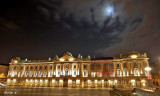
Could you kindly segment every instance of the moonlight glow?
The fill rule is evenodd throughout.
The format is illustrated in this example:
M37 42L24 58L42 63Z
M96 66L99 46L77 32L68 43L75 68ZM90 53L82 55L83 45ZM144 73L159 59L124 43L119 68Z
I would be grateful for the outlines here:
M105 15L109 16L113 15L114 11L114 10L113 6L107 6L105 9Z

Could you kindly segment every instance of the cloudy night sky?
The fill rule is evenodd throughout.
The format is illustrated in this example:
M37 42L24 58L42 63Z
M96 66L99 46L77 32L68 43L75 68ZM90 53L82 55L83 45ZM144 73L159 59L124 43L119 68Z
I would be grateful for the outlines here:
M12 58L17 57L32 59L48 59L48 57L53 57L57 54L59 57L63 55L64 52L68 51L72 53L75 58L80 53L84 57L89 55L93 58L94 53L96 57L103 56L111 57L117 55L121 53L127 53L130 51L138 51L142 53L146 52L151 59L149 60L154 62L160 61L160 0L5 0L5 2L0 2L0 63L9 63Z

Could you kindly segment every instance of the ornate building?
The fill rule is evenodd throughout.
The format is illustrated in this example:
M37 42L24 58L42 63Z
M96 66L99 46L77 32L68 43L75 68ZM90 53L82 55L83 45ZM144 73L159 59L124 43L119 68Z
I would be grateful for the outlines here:
M64 87L109 87L113 86L122 87L138 87L145 88L149 87L150 71L150 69L148 59L146 53L142 54L140 54L137 52L133 51L128 54L121 54L112 58L97 58L91 59L89 55L87 58L82 58L81 54L76 58L73 57L71 53L67 52L65 53L63 57L60 58L59 59L57 55L54 59L49 58L48 60L21 60L20 58L16 58L10 62L9 70L7 80L7 85L15 85L36 86L48 86L53 87L57 86Z
M1 64L0 67L0 83L1 83L5 84L6 82L6 80L8 72L8 67L9 69L8 65L4 64Z

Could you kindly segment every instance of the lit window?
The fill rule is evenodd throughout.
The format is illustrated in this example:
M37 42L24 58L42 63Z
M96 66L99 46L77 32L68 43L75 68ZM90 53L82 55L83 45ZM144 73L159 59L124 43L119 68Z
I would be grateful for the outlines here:
M46 71L44 71L43 76L44 77L46 77Z
M60 77L60 71L58 70L57 78L58 77Z
M102 76L101 72L98 72L98 77L101 77Z
M117 76L120 76L120 69L117 69Z
M87 72L88 71L84 70L84 77L87 77Z
M34 77L38 76L37 75L37 71L34 71Z
M27 78L27 71L25 71L25 75Z
M69 75L68 74L68 68L66 68L65 71L65 76Z
M111 85L114 85L114 80L109 81L111 82Z
M29 76L32 77L32 72L31 70Z
M76 75L76 70L74 70L74 75Z
M20 76L22 77L22 69L20 72Z
M16 76L15 75L15 69L12 74L12 77Z
M41 71L39 71L39 77L41 77Z
M95 72L91 72L91 77L95 77Z
M134 68L134 76L138 76L138 69L136 68Z
M52 70L50 70L50 77L52 77Z
M21 70L23 70L23 66L21 66Z

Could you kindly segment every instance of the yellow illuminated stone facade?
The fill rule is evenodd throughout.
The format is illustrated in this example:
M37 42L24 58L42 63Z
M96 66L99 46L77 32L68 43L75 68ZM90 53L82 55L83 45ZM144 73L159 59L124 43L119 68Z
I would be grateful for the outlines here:
M20 58L16 58L10 62L9 70L7 80L7 85L15 85L34 86L38 86L59 87L110 87L114 86L119 87L136 87L145 88L149 87L148 80L148 76L150 75L150 71L148 59L146 53L142 54L134 51L127 54L121 54L118 56L113 57L112 59L104 58L95 58L91 59L89 55L87 58L82 58L81 54L76 58L73 57L71 53L67 52L65 53L63 57L60 58L59 59L57 55L54 59L49 58L48 60L21 60Z
M8 75L8 69L9 67L5 65L0 65L0 83L4 83L2 84L6 83L7 73Z

